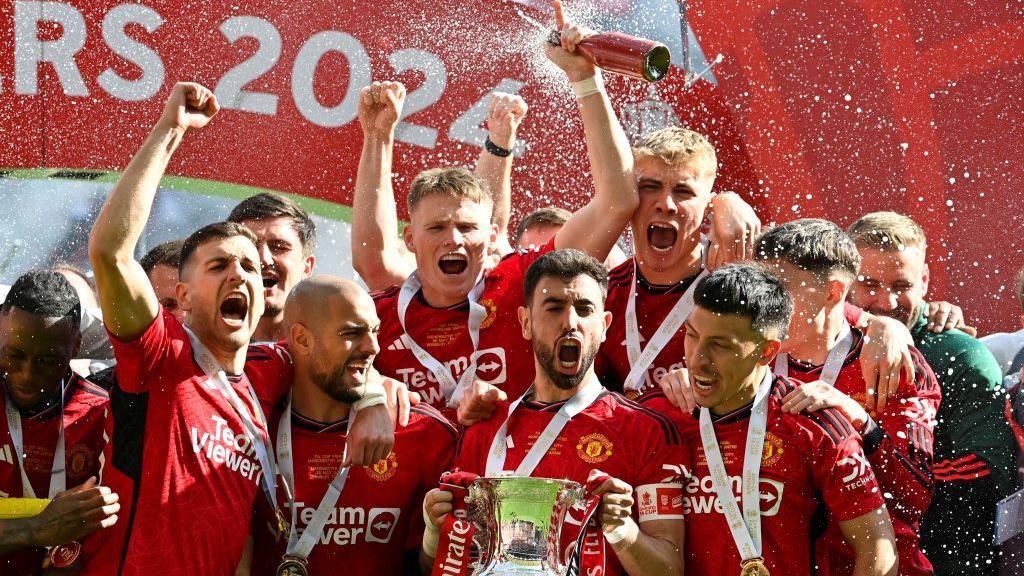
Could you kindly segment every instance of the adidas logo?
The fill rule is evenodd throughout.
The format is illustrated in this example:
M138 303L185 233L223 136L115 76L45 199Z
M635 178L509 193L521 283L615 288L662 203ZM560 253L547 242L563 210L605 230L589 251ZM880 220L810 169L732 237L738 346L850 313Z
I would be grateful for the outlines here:
M0 461L2 461L13 465L14 461L11 446L10 444L6 444L0 448Z
M403 334L391 343L387 348L387 350L392 351L397 351L410 349L410 345L409 338L407 334Z

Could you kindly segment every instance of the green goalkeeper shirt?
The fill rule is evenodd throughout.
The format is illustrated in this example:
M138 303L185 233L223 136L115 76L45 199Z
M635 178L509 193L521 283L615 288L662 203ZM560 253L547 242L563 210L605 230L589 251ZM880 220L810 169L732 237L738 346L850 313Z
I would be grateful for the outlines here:
M928 361L941 387L942 399L934 432L935 481L954 480L971 480L992 474L995 486L1005 488L998 498L1009 494L1016 482L1016 472L1013 435L1005 416L1005 395L1002 390L1002 374L997 362L987 348L978 340L959 330L936 333L927 330L927 318L921 313L911 328L915 345ZM984 463L984 467L974 459L970 455L977 455Z
M927 319L920 314L910 328L915 344L932 368L941 388L942 397L934 433L934 491L931 505L921 522L921 543L938 576L975 576L996 575L998 567L998 558L993 544L996 503L1016 488L1015 441L1005 414L1005 395L1001 389L1002 377L997 361L980 341L956 329L935 334L927 329Z

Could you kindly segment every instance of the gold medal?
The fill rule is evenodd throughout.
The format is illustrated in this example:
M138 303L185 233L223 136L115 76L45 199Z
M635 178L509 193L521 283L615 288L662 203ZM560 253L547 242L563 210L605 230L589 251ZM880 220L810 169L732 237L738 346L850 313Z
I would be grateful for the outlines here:
M305 559L303 559L291 556L285 556L278 568L277 567L276 576L308 576L308 571Z
M632 389L624 391L623 395L628 399L632 401L636 400L640 397L655 389L650 385L645 384L636 389Z
M759 557L741 561L741 569L740 576L771 576L765 565L763 558Z

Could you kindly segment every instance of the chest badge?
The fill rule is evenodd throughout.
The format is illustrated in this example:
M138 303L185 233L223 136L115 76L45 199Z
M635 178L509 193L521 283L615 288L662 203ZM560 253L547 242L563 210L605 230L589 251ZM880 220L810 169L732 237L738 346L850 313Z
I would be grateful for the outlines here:
M770 432L765 435L762 457L761 467L769 467L775 465L781 458L784 451L782 440Z
M576 446L578 456L585 462L592 464L596 464L606 461L613 453L613 445L609 439L604 435L599 433L593 433L581 437Z
M393 450L386 458L379 461L371 466L364 468L368 476L379 482L384 482L393 477L397 470L398 465L396 455Z

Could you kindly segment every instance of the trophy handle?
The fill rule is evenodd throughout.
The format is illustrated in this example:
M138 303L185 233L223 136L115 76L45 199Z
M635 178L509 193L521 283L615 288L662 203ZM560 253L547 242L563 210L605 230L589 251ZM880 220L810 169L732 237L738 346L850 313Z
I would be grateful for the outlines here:
M467 520L473 524L476 529L473 538L473 548L477 554L476 561L470 564L470 575L475 576L489 564L493 553L492 535L493 531L490 501L488 497L487 490L483 488L475 481L470 487L467 512Z
M553 541L552 546L555 568L559 574L568 574L572 566L574 558L579 557L582 552L578 550L565 559L561 548L562 534L565 527L565 519L569 514L574 505L585 502L587 495L586 491L581 487L575 488L568 488L564 490L558 504L553 512L552 525L557 526L557 530L552 530ZM583 522L582 529L585 533L587 529L587 522Z

